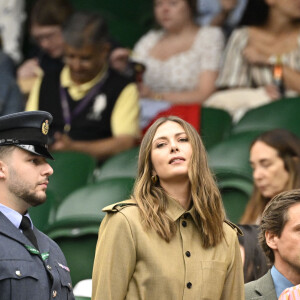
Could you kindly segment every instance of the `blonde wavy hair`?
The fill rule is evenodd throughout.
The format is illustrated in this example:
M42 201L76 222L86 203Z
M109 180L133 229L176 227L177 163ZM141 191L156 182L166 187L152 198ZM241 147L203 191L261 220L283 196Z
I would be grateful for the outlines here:
M153 168L151 160L151 153L153 138L159 126L168 121L176 122L183 128L192 146L193 150L189 167L188 173L191 189L191 195L196 212L198 225L203 247L208 248L216 245L224 238L223 227L223 222L225 218L225 213L220 193L213 176L208 166L206 151L198 133L190 124L176 116L170 116L158 119L147 131L141 143L138 162L138 173L133 192L133 199L136 201L140 211L142 221L146 229L151 228L156 231L158 235L168 242L172 239L176 231L176 224L170 219L166 213L168 196L165 190L160 186L159 181L154 184L151 179Z

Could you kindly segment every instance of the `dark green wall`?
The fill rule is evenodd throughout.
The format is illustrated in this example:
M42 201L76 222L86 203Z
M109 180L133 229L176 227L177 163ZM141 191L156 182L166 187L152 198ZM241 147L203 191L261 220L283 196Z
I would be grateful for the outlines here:
M132 48L136 41L153 26L152 0L71 0L75 8L81 10L89 10L96 11L102 14L105 19L107 20L112 38L118 42L123 46Z

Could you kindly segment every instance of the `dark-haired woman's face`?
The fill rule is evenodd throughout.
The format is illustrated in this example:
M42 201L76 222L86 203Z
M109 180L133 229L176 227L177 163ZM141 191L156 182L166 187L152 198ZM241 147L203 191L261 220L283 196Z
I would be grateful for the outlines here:
M189 5L186 0L154 0L154 10L156 19L159 25L166 30L177 30L192 20L192 16Z
M271 198L277 194L285 190L287 186L289 178L289 174L285 168L283 159L278 156L277 150L273 148L261 141L255 142L250 151L250 161L253 171L253 175L254 183L264 197Z

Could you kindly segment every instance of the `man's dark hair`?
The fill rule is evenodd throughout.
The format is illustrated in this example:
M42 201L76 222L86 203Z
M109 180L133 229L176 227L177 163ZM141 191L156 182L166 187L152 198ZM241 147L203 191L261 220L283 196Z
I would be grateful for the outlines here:
M63 25L73 12L73 8L69 0L37 0L34 5L31 11L30 17L30 21L31 25L46 26L53 26L57 25L62 27Z
M288 211L290 207L300 202L300 189L295 189L293 190L286 191L277 195L269 202L264 211L262 217L260 228L259 239L261 246L265 253L271 264L274 264L275 258L273 251L267 244L265 234L266 236L266 232L270 232L280 237L283 230L285 226L289 219Z
M98 13L90 12L75 12L71 17L65 25L63 29L63 35L66 43L71 46L78 49L86 45L100 45L108 41L108 29L107 25L102 17Z

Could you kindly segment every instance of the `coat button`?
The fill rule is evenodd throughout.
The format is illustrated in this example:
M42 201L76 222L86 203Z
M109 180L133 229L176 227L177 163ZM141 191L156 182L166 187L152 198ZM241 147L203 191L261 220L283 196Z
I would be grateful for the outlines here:
M186 251L185 254L187 257L190 257L191 255L190 251Z
M52 296L54 299L57 295L57 291L55 290L53 290L52 295Z
M22 275L20 271L21 270L16 270L15 274L18 276L21 276Z
M185 219L187 219L189 215L188 213L185 213L184 216Z
M185 227L187 226L187 222L186 221L182 221L182 226Z
M190 282L187 283L187 288L190 289L191 289L192 285L192 283Z
M53 268L49 265L46 266L49 271L53 270L51 269Z

